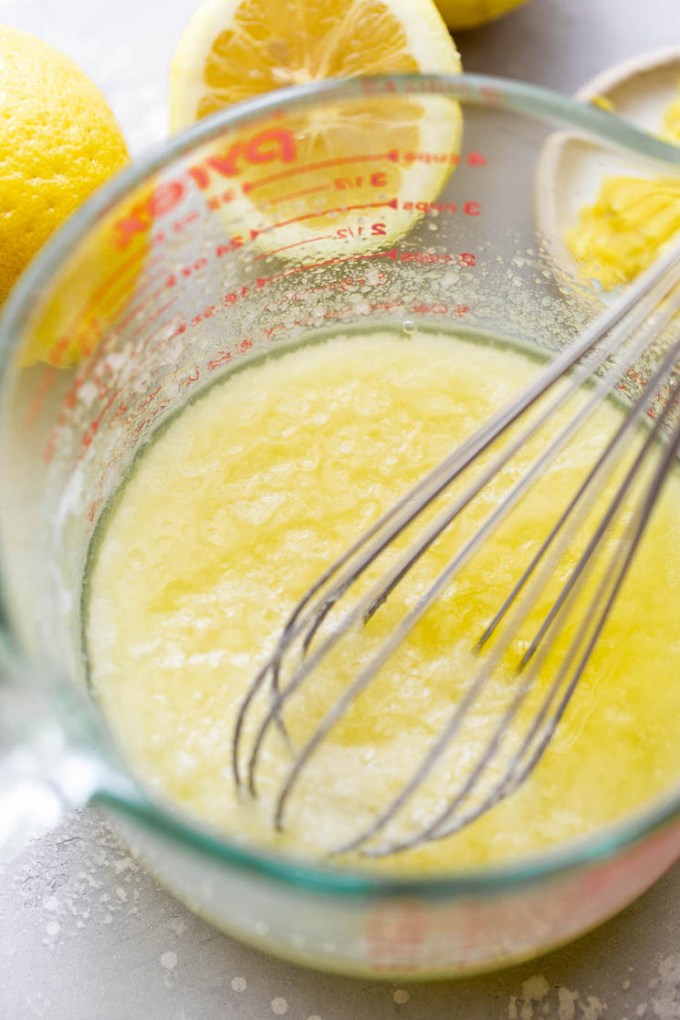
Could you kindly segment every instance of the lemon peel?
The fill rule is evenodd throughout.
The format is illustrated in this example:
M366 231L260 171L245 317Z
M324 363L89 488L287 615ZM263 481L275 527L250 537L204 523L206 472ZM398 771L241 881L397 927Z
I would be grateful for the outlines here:
M436 0L437 6L447 25L452 29L470 29L494 20L508 13L523 4L527 0Z
M100 185L128 161L128 153L121 131L102 93L71 59L29 33L6 25L0 25L0 140L0 249L3 253L3 271L0 277L0 303L4 300L21 273L57 227Z

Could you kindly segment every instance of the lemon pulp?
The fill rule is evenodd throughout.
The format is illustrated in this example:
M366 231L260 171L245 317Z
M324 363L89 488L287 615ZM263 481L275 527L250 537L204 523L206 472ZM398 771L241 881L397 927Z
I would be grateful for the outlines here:
M615 405L603 406L543 477L537 490L419 624L412 637L311 759L291 803L285 832L274 833L270 821L273 796L291 762L288 746L274 726L258 768L260 802L237 797L231 773L232 734L238 705L296 601L337 555L399 495L519 389L537 370L535 361L514 349L441 334L385 332L333 337L232 372L180 412L140 457L100 529L89 570L87 640L93 688L133 768L157 793L201 821L237 836L314 858L358 830L396 793L429 748L470 682L476 662L472 645L500 605L545 533L545 523L575 490L589 461L621 418ZM675 782L680 771L677 610L680 600L680 479L672 473L611 620L544 759L519 791L455 836L373 862L372 866L420 873L509 861L583 834L637 807ZM499 493L495 489L437 544L356 639L302 687L284 716L291 740L302 744L365 659L365 641L380 641L450 557L463 529L475 529ZM513 670L501 668L452 752L418 796L407 826L432 816L498 718L497 703L517 681ZM558 586L577 553L577 541L554 572ZM541 595L530 615L534 630L550 603ZM510 472L510 483L525 469L530 449Z

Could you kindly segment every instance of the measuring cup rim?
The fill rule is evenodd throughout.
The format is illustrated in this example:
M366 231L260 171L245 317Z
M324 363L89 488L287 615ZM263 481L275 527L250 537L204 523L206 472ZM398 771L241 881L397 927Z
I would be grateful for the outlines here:
M99 221L144 180L166 167L169 163L217 137L226 129L261 119L264 115L312 105L319 100L370 98L380 94L438 94L466 103L490 107L553 121L562 126L582 129L588 134L643 157L680 168L680 148L639 129L616 114L550 89L519 81L488 75L466 74L453 75L409 73L326 80L288 87L241 102L207 117L136 158L104 184L56 230L17 282L0 314L0 386L5 370L13 336L20 332L41 292L63 260Z
M680 149L643 132L613 113L554 91L526 83L485 75L402 74L338 79L290 87L242 102L204 119L141 156L103 185L50 239L14 287L0 316L0 406L14 338L22 333L42 294L62 263L97 223L140 183L185 154L219 136L226 129L256 121L277 111L313 105L319 100L374 98L381 94L433 94L553 122L558 127L574 128L635 154L680 169ZM93 798L113 810L206 855L238 868L325 894L388 897L440 897L495 893L613 857L670 823L680 812L680 791L665 796L627 820L601 828L595 833L510 864L467 871L453 871L421 878L380 875L358 868L338 868L240 844L186 821L150 798L126 776L116 775L114 768ZM3 551L0 546L0 599L3 582Z

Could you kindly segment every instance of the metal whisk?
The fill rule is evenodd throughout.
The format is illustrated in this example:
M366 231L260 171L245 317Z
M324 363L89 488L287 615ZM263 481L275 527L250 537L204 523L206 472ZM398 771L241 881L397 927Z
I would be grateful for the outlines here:
M541 760L582 676L624 582L664 482L680 450L680 332L674 319L680 308L680 246L668 251L573 343L545 367L515 400L497 413L414 486L329 567L292 610L268 660L251 683L235 724L232 770L238 790L258 795L258 772L267 735L276 727L287 742L292 760L274 801L273 824L282 830L292 793L331 730L342 720L428 610L532 487L586 420L619 386L652 343L662 346L652 374L549 531L477 642L478 666L441 731L403 786L359 833L331 852L383 856L443 838L465 827L519 788ZM313 684L321 665L351 630L371 619L432 545L511 460L578 392L582 405L553 431L525 472L495 504L477 529L462 541L444 567L372 653L301 746L294 747L285 719L292 698L303 684ZM409 831L389 835L394 822L414 800L462 729L502 657L507 654L519 626L550 577L551 565L584 519L607 480L613 478L613 490L541 624L517 663L516 683L481 749L436 811ZM600 570L593 595L588 597L574 633L545 690L537 689L537 676L583 583L598 563ZM450 489L474 464L476 472L462 491L451 494L439 515L428 514L418 535L352 603L350 597L370 567ZM632 462L621 464L641 421L649 424ZM634 484L641 489L625 516L622 510ZM614 542L604 542L615 524L619 529ZM524 714L530 696L536 700L535 710ZM255 705L265 697L264 707L255 715Z

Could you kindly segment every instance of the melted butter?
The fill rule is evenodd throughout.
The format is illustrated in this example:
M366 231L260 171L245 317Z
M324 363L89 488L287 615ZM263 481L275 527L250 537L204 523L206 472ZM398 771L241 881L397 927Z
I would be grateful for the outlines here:
M602 180L596 201L580 211L578 224L566 234L567 246L586 278L597 281L607 291L631 281L642 271L651 265L660 248L680 230L680 179L676 177L643 178L621 175L606 177ZM665 110L659 137L674 144L680 143L680 97ZM600 98L597 105L609 104L604 108L613 109L608 100Z
M89 575L88 651L94 689L132 768L160 796L202 822L251 841L314 858L366 825L400 788L433 743L479 666L472 648L596 454L621 417L615 406L604 406L545 474L535 490L442 597L312 760L291 803L286 832L275 834L269 821L272 798L291 762L288 747L274 728L259 769L261 799L255 805L236 797L230 763L235 716L245 691L298 598L337 555L393 501L531 378L538 363L515 350L444 335L401 336L385 332L317 342L233 372L178 414L139 458L102 527ZM680 771L677 719L680 715L678 612L680 597L680 479L672 475L615 611L544 760L518 792L454 837L372 863L371 867L419 873L505 862L582 835L638 807L676 781ZM525 468L533 452L529 450L439 542L364 629L300 689L285 716L292 741L303 743L370 653L500 496ZM423 825L467 770L518 682L511 665L501 665L458 739L413 805L405 825ZM582 548L574 538L511 648L519 654L541 621ZM575 625L567 620L555 648L560 655ZM536 690L544 693L551 675L549 657Z

